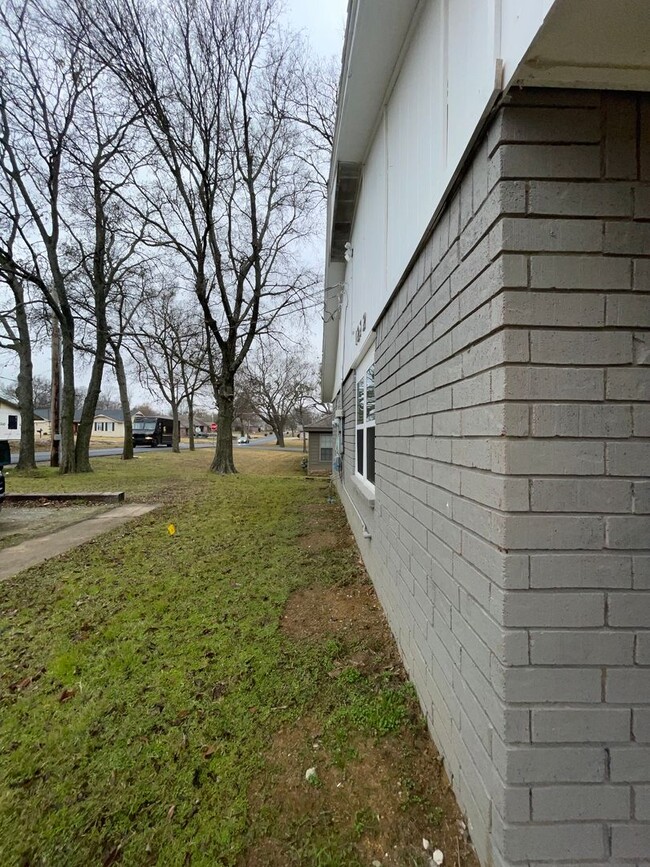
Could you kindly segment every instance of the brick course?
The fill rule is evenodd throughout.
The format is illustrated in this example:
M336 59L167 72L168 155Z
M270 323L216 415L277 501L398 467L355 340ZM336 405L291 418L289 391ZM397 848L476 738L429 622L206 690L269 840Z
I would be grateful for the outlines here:
M477 147L426 246L376 328L376 487L374 501L354 482L354 372L349 375L338 398L345 416L342 496L361 549L469 824L473 840L485 865L646 865L650 856L650 489L650 166L636 136L650 129L650 98L633 94L521 90L508 99Z

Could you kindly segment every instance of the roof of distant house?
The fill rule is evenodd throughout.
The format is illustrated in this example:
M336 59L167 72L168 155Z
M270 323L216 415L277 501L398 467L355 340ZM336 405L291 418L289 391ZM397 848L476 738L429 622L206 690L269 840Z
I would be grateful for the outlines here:
M95 418L102 416L118 422L124 423L124 414L122 410L107 409L105 410L96 410L95 414Z
M42 408L34 408L34 421L50 421L50 407ZM80 422L80 417L81 413L79 411L75 413L74 418L74 422L76 423Z
M20 407L18 403L5 396L0 396L0 403L7 405L13 409L20 410Z
M305 426L305 432L331 432L333 418L331 414L324 416L310 424Z

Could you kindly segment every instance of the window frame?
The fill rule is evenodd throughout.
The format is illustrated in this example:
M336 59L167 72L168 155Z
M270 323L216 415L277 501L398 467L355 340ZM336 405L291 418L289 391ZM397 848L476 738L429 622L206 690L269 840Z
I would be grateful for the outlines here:
M325 434L321 433L319 436L319 462L331 464L333 459L334 440L333 433ZM329 446L323 446L323 438L329 438ZM323 451L329 452L329 456L323 457Z
M7 421L7 430L13 430L17 431L19 427L18 418L19 418L17 414L8 414Z
M376 427L376 384L374 374L374 346L372 346L358 364L355 371L354 411L355 431L354 463L356 480L374 494L375 488L375 463L374 434ZM372 403L372 417L368 419L368 372L372 369L373 398ZM372 430L372 467L368 466L369 451L368 447L369 437L368 430ZM360 445L359 436L360 432L362 437L362 468L359 467L359 459ZM363 393L362 407L360 405L360 385L362 385ZM360 408L362 418L360 422L359 417Z

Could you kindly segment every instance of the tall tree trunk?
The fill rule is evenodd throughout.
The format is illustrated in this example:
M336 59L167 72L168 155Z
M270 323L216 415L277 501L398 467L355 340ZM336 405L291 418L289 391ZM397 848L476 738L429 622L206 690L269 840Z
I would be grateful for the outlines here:
M23 470L30 470L36 468L35 456L33 386L33 372L31 346L31 342L22 286L18 285L13 287L16 300L16 321L19 339L18 347L19 369L17 384L17 397L21 413L21 429L19 458L17 468Z
M195 450L194 416L193 399L189 397L187 398L188 406L188 420L189 442L189 448L191 452Z
M133 447L133 440L132 421L126 374L119 346L112 345L115 359L115 372L120 396L120 400L124 419L124 437L122 459L127 460L133 459L134 454Z
M50 411L50 467L60 467L60 424L61 372L61 332L59 322L56 316L53 312L51 318L51 388Z
M218 427L215 454L210 469L213 473L226 474L236 473L233 456L232 432L234 417L234 374L229 373L221 379L218 386L215 390L215 395L218 411Z
M82 409L75 447L76 472L92 472L89 452L97 403L100 395L105 361L106 347L106 333L103 328L97 331L96 351L91 371L91 376Z
M179 411L178 404L175 400L171 405L172 411L173 430L172 435L172 451L176 453L180 453L180 434Z
M276 437L276 446L285 448L284 435L284 419L274 415L272 427Z
M75 438L74 431L75 397L74 348L72 330L68 327L61 327L63 381L60 420L60 436L61 456L59 466L59 473L64 474L76 472Z

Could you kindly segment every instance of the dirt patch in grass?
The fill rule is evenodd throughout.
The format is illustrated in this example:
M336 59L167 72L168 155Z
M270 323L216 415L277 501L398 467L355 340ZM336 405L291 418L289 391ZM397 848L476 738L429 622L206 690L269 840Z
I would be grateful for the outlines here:
M339 542L337 535L329 531L316 531L300 537L300 545L307 550L322 551L336 547Z
M309 713L277 731L266 754L267 773L254 781L249 796L251 821L260 835L241 860L242 867L283 867L309 865L328 867L359 867L378 862L382 865L427 865L430 859L423 847L423 838L444 852L446 863L458 867L479 867L439 755L427 731L376 594L364 570L340 507L311 503L305 511L307 527L311 529L299 542L316 560L324 548L311 541L327 533L328 549L347 550L356 567L343 583L328 585L321 581L295 591L287 601L280 624L282 634L293 642L320 645L331 659L326 675L340 689L350 689L328 713Z
M439 755L425 730L414 728L398 737L366 738L357 737L347 745L348 755L345 763L327 743L328 736L313 718L306 718L290 729L277 732L269 753L269 763L276 770L271 784L253 784L250 799L262 823L273 824L273 834L260 840L241 860L242 867L286 867L290 865L334 864L349 867L379 862L383 865L427 865L429 860L421 842L426 839L446 854L446 863L463 867L478 867L478 862L464 831L464 822L453 797ZM329 860L319 860L320 841L329 840L330 851ZM315 769L315 775L309 782L305 776L307 769Z
M384 638L383 615L372 586L369 582L360 586L343 585L330 587L317 585L296 591L290 598L283 614L281 626L283 633L294 639L318 639L336 637L353 630L363 633L368 637L373 634Z

